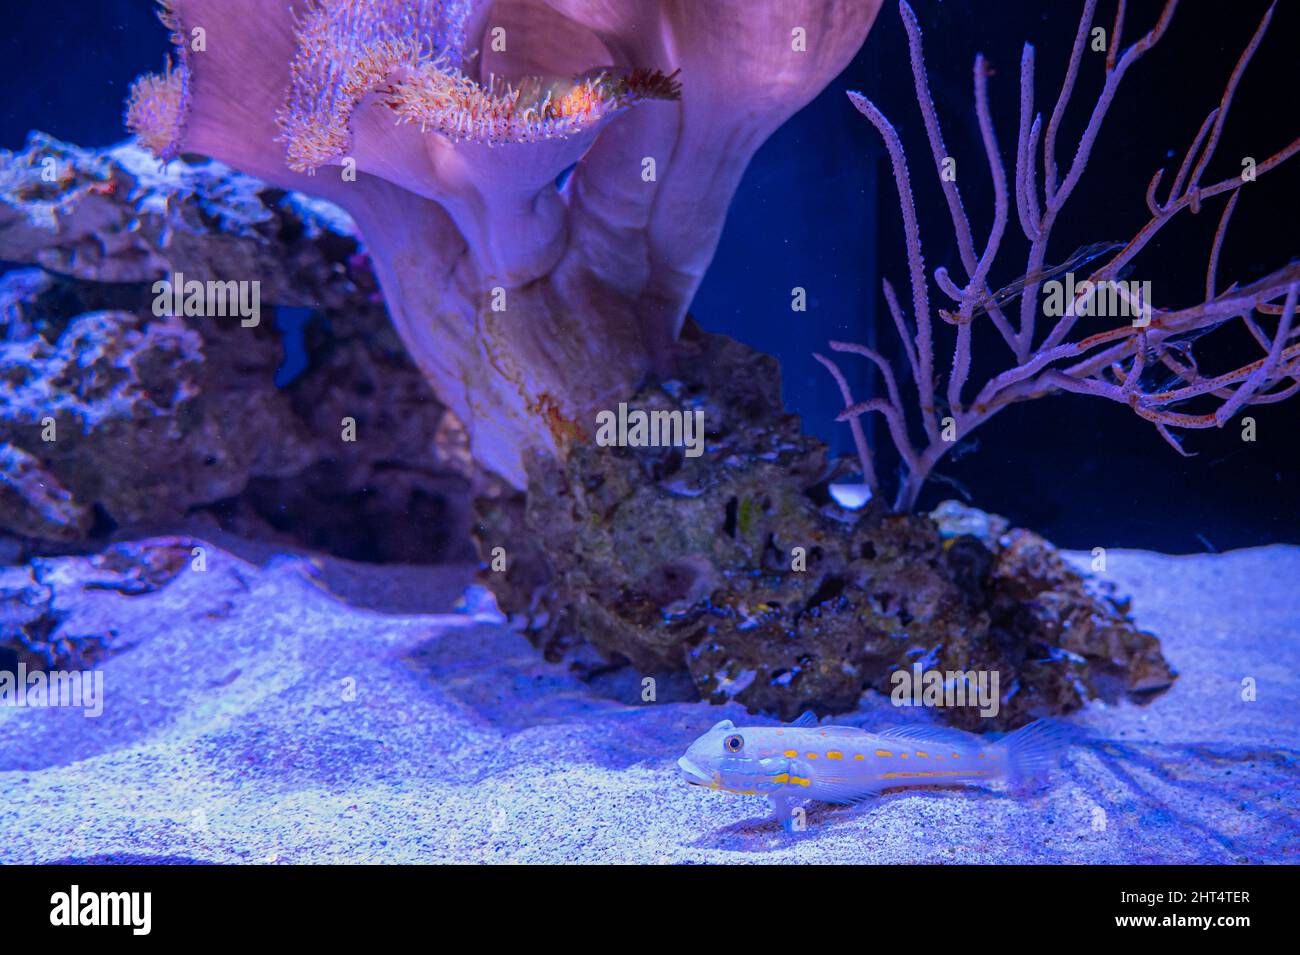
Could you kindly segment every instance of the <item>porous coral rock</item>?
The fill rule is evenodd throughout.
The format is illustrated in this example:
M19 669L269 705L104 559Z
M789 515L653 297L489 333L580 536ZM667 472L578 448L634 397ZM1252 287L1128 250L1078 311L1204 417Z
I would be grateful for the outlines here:
M68 670L92 666L129 645L129 639L108 619L92 611L98 594L113 593L136 597L163 588L189 565L195 542L179 538L161 538L115 544L98 555L33 559L27 566L0 568L0 670L12 670L17 662L32 670ZM68 623L74 616L80 621L76 626Z
M272 188L212 161L160 163L132 145L91 152L33 133L24 152L0 156L0 259L43 265L0 277L0 451L11 464L0 487L0 529L34 541L34 546L100 546L91 538L120 526L157 530L204 521L247 535L371 560L426 562L467 557L468 497L482 476L469 460L465 431L434 396L389 325L368 263L343 213L326 203ZM155 316L151 283L178 272L197 280L236 278L261 282L263 314L257 327L243 328L237 318ZM312 309L301 327L302 368L287 367L284 334L277 326L278 305ZM357 441L342 441L343 418L356 420Z
M329 203L271 187L212 160L189 157L163 164L131 141L103 150L85 149L33 131L21 151L0 151L0 259L37 265L59 275L93 282L146 283L180 272L192 279L235 279L260 282L263 301L287 306L344 307L354 304L355 290L343 262L357 247L350 218Z
M0 514L9 519L12 530L21 536L54 540L74 540L84 537L92 527L93 517L89 509L77 503L69 492L44 470L36 458L19 448L4 444L0 449Z
M733 341L688 328L678 349L675 379L649 383L629 404L634 409L704 411L708 447L695 459L676 448L575 446L563 466L539 455L530 460L528 497L480 499L478 535L486 585L552 657L573 656L584 639L608 662L626 661L645 675L687 669L700 695L791 719L810 707L822 713L851 710L867 687L889 695L892 674L920 662L927 670L998 671L1001 697L997 716L982 717L974 706L941 709L947 721L971 729L1006 729L1043 715L1067 713L1091 698L1147 700L1175 679L1155 637L1135 629L1121 606L1071 571L1050 544L1025 530L1006 530L1006 521L949 502L933 516L892 513L875 500L857 512L842 510L827 489L839 472L820 443L800 432L797 419L783 411L776 362ZM493 571L492 551L507 557L505 572Z

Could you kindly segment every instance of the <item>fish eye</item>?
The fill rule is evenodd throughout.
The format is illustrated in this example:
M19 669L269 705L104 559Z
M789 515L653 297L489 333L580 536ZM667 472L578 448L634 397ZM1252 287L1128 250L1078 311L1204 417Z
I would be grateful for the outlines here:
M727 737L724 741L724 746L727 751L734 753L738 753L743 749L744 743L743 737L737 734L734 734Z

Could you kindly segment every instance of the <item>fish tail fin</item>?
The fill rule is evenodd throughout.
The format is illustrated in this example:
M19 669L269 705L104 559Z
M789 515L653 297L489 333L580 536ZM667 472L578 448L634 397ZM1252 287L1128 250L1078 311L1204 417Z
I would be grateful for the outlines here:
M1068 725L1055 720L1041 719L1028 724L1005 737L1000 743L1006 755L1008 780L1013 789L1024 791L1033 788L1053 769L1058 766L1073 737L1073 733Z

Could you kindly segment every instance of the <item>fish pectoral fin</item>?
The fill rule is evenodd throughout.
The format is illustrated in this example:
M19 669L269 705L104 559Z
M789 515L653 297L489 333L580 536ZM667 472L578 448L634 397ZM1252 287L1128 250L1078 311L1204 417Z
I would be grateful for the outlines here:
M778 794L774 794L769 797L769 801L772 807L773 818L781 824L783 829L790 835L803 826L796 826L796 815L789 796Z
M817 780L817 792L815 798L821 801L834 804L855 805L875 798L881 795L878 790L859 781L855 781L842 777L822 777Z

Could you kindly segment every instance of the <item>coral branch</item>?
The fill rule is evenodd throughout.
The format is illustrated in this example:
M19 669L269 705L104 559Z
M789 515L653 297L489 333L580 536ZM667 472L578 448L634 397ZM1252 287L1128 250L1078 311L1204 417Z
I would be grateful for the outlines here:
M1242 185L1276 169L1300 151L1298 138L1255 166L1252 180L1237 175L1203 187L1200 180L1216 149L1235 91L1266 34L1273 10L1266 13L1233 68L1218 106L1209 113L1189 145L1164 203L1156 198L1164 170L1156 171L1145 193L1151 218L1127 243L1101 243L1083 248L1062 267L1044 268L1053 226L1080 181L1124 75L1167 33L1178 3L1167 0L1154 26L1126 50L1118 51L1127 4L1118 3L1102 84L1070 165L1061 176L1056 164L1056 142L1081 69L1084 48L1096 11L1096 0L1086 0L1060 92L1044 133L1041 116L1033 113L1034 48L1022 49L1014 182L1009 190L988 104L987 70L981 56L975 60L975 112L993 185L993 225L979 260L960 191L943 173L946 150L923 61L921 29L905 0L899 8L909 45L918 106L950 214L957 253L969 280L962 286L943 265L933 271L937 287L957 304L956 312L939 311L955 336L945 399L957 435L964 437L1007 405L1060 391L1102 398L1128 406L1180 454L1188 454L1171 429L1221 428L1246 406L1279 402L1300 392L1300 333L1294 321L1300 289L1300 262L1293 262L1249 284L1218 291L1219 262ZM954 444L936 435L934 349L920 235L905 153L892 124L866 99L850 93L851 102L877 129L891 158L902 214L917 331L910 332L889 282L884 281L885 299L914 376L926 441L914 446L895 379L878 351L832 342L832 349L864 356L880 369L888 397L853 401L842 384L845 407L838 420L853 422L867 412L883 414L905 467L895 506L910 509L932 469ZM1228 193L1209 253L1201 302L1183 308L1158 308L1147 295L1118 282L1122 271L1183 209L1195 214L1207 200ZM1192 350L1204 337L1239 318L1265 354L1254 362L1214 375L1203 374ZM975 317L986 311L1015 354L1015 365L989 377L969 404L962 402L962 391L971 373ZM1037 343L1034 327L1047 275L1108 255L1065 303L1047 337ZM1024 276L992 295L987 287L1013 199L1029 248ZM1117 315L1134 320L1071 341L1080 317ZM1013 332L995 309L1015 293L1021 296L1019 328ZM1152 368L1174 373L1176 383L1148 391L1143 382ZM1037 156L1042 143L1043 201L1038 195ZM828 360L822 359L840 384L845 380Z
M924 428L933 441L938 438L934 404L935 386L933 371L933 343L929 305L919 228L906 159L901 142L895 129L877 108L860 94L849 92L849 97L854 106L875 125L884 140L891 159L896 186L900 197L913 298L913 318L916 324L915 351L917 358L917 375L916 382Z
M1045 174L1044 183L1049 206L1053 205L1058 186L1058 173L1055 155L1057 135L1075 85L1091 25L1095 16L1097 0L1085 0L1084 11L1080 19L1063 83L1048 124L1044 142Z
M878 488L878 480L875 470L872 456L865 437L860 420L855 415L849 422L859 460L863 480L874 496ZM837 383L843 401L846 407L854 405L850 386L840 370L831 360L820 354L814 352L814 358L827 369Z
M1020 120L1017 142L1016 175L1016 194L1018 215L1022 229L1027 238L1032 241L1039 237L1038 224L1041 214L1037 203L1033 156L1036 151L1037 129L1037 120L1032 121L1032 127L1035 132L1031 139L1031 116L1033 110L1034 50L1031 45L1025 44L1022 53L1020 79Z

